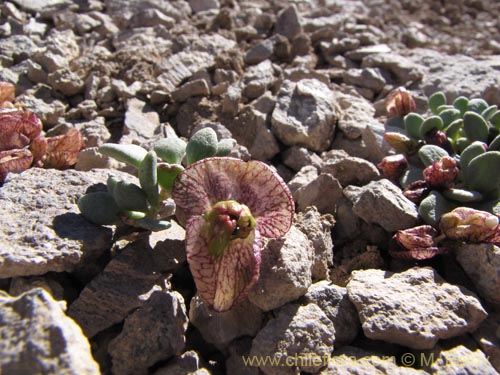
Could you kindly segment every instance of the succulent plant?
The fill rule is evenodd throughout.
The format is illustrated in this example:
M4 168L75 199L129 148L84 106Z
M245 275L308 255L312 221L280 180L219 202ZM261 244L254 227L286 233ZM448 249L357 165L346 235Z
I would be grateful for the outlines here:
M77 129L70 129L64 134L53 137L44 137L42 123L36 114L25 110L20 106L13 104L15 88L12 84L0 81L0 184L4 182L8 172L21 172L33 166L64 169L76 164L78 152L84 147L83 137Z
M258 279L261 257L262 237L277 238L284 236L291 226L294 213L294 203L291 194L283 180L270 167L259 161L245 162L241 160L227 157L212 157L194 163L180 173L174 185L172 195L178 208L188 219L187 224L186 245L187 259L200 296L207 304L217 311L226 311L244 298Z
M154 231L158 231L169 228L170 224L166 219L171 211L166 209L165 199L170 198L174 182L178 174L184 170L182 163L185 158L188 165L205 158L229 153L234 145L234 140L224 140L218 141L215 131L210 128L204 128L193 135L188 143L179 138L173 137L162 139L155 143L153 150L149 151L137 145L105 144L100 147L99 151L103 154L125 163L137 169L139 184L122 181L112 177L108 178L106 192L92 192L81 197L77 202L82 215L95 224L104 225L116 224L121 221L131 225Z

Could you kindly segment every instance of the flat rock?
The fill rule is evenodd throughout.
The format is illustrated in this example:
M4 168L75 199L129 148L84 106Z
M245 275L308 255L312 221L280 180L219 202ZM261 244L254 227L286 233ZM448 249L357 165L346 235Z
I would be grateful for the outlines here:
M69 308L68 315L75 319L88 337L92 337L99 332L125 319L130 312L144 304L149 298L152 293L166 289L166 278L158 272L158 267L151 248L147 236L143 236L124 248L122 252L111 260L103 271L86 286Z
M17 297L10 296L4 292L0 291L0 334L2 338L0 342L0 367L5 374L67 374L96 375L100 374L99 366L92 357L89 343L78 325L64 314L65 304L54 300L51 295L41 288L35 288Z
M153 375L178 375L193 374L202 375L202 365L199 354L196 351L190 350L177 357L164 366L155 371Z
M336 121L339 117L339 110L335 103L335 98L333 93L327 85L317 79L303 79L298 82L284 81L278 94L276 106L272 114L272 129L276 136L285 144L291 146L295 145L305 147L313 151L325 151L331 144L334 134Z
M350 139L356 139L361 137L363 131L366 127L368 123L374 120L375 110L374 105L369 101L357 95L335 91L336 102L341 109L341 115L338 122L339 129Z
M347 84L369 89L377 93L383 90L386 83L379 69L375 68L366 68L362 69L349 69L343 73L343 81Z
M417 349L432 349L439 339L446 339L474 331L485 318L487 314L476 297L465 288L448 284L436 271L429 267L421 268L415 267L401 273L396 273L380 270L353 271L351 279L347 286L348 297L355 305L360 317L364 333L368 338L381 340Z
M432 352L428 354L427 359L435 359L431 364L424 367L425 371L432 375L448 375L463 374L486 375L497 375L499 374L488 360L484 353L479 350L480 349L473 351L462 345L460 345L451 349Z
M158 131L160 126L160 122L158 113L148 106L142 101L133 97L127 101L123 132L123 135L119 143L125 144L132 143L136 144L146 142L152 139Z
M404 85L418 81L422 79L424 75L424 71L419 64L399 54L393 53L384 53L380 54L372 54L363 58L361 68L377 68L384 69L392 74L395 78L397 84Z
M279 307L288 302L295 300L306 293L308 288L312 282L312 274L311 270L314 263L314 251L311 243L307 236L294 226L292 226L289 232L282 239L271 239L261 253L262 259L260 271L260 278L251 290L248 297L251 302L263 310L268 311Z
M314 179L298 189L292 194L297 204L298 211L303 211L310 206L314 206L322 213L327 213L334 214L337 202L343 197L342 187L338 179L328 173L321 173Z
M276 78L277 69L268 59L256 65L249 67L242 78L244 87L242 92L244 96L250 99L255 99L262 95L276 83L277 77Z
M361 158L349 156L351 157L343 158L336 160L327 160L320 169L320 172L329 174L338 180L343 187L350 185L363 185L367 184L371 181L377 179L380 175L380 173L374 164Z
M110 174L122 179L130 179L130 175L121 172L108 170L95 170L84 173L72 170L63 170L31 168L20 174L9 174L4 185L0 190L0 204L3 213L0 219L0 278L31 275L40 275L51 271L60 272L69 272L95 259L111 248L113 232L111 227L98 226L89 222L80 215L76 202L92 185L104 183Z
M282 153L283 163L288 167L295 171L298 171L305 166L312 165L319 168L322 164L322 159L315 153L303 147L293 146L286 150Z
M185 337L188 321L183 297L177 292L163 292L159 291L153 293L145 303L126 318L122 332L110 342L108 349L113 361L113 370L115 374L145 375L149 374L148 368L152 366L159 361L181 353L185 344Z
M292 4L278 13L275 28L275 32L285 36L291 41L302 32L302 28L300 22L300 17L297 10L296 6Z
M381 179L383 180L373 181L359 189L351 196L347 197L353 204L353 212L366 222L380 225L384 229L390 232L417 226L419 218L417 209L414 203L410 201L403 195L401 190L387 179Z
M214 9L219 9L220 5L218 0L189 0L189 4L191 7L194 13L196 13Z
M287 184L292 194L294 194L296 191L314 181L318 176L318 168L314 166L310 165L306 165L299 170L291 180Z
M473 334L474 339L476 340L479 346L486 355L491 363L495 368L497 372L500 372L500 335L498 334L500 331L500 312L491 312L488 317Z

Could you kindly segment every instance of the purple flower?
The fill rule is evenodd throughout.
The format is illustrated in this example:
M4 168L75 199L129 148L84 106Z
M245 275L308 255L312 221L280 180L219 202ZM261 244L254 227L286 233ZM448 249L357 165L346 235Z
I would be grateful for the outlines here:
M223 157L214 157L201 160L191 165L177 177L172 193L181 217L187 217L186 249L188 262L200 297L217 311L226 311L245 297L258 279L261 259L262 237L277 238L284 236L291 226L294 212L294 203L286 184L277 174L264 163L257 161L244 162L238 159Z
M448 213L444 214L441 218L439 226L442 232L450 239L476 243L488 242L489 243L500 244L500 226L499 217L488 212L481 211L466 207L459 207Z
M449 251L447 247L438 246L439 241L442 239L442 236L438 236L438 231L431 226L427 225L423 225L412 228L398 231L393 237L389 245L389 252L392 257L411 260L422 260L429 259L437 255L445 253Z

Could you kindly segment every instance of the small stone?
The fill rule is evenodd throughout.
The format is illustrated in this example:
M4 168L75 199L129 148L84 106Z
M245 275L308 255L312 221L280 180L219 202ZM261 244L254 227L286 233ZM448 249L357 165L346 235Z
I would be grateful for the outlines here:
M249 337L245 337L238 340L233 341L229 346L228 350L230 354L225 363L226 367L226 374L251 375L259 375L259 368L255 365L253 366L248 363L247 359L249 356L252 344L252 339Z
M283 35L287 37L290 42L303 31L300 23L299 15L296 6L293 4L278 13L276 21L275 29L275 33Z
M322 213L328 213L333 214L337 203L341 198L343 196L342 187L338 179L337 179L328 173L320 173L314 180L294 191L293 196L297 203L297 207L299 211L303 211L310 206L314 206Z
M193 12L193 13L197 13L214 9L219 9L220 5L218 0L189 0L189 4Z
M223 113L229 116L236 116L239 111L239 105L242 98L242 89L236 85L231 85L227 90L227 92L223 95L221 104Z
M293 301L305 294L312 281L312 275L311 270L314 263L314 251L311 243L307 237L297 227L292 226L289 232L282 239L270 239L262 253L262 259L260 271L260 278L251 290L248 296L249 301L265 311L272 310L281 306L288 302Z
M111 134L106 126L104 117L99 116L92 120L86 121L82 121L75 123L75 128L77 128L80 132L84 138L86 147L98 147L110 140Z
M383 90L386 84L385 80L378 69L374 68L366 68L362 69L350 69L345 72L343 76L344 81L346 84L358 86L362 88L366 88L372 90L377 93Z
M262 311L257 307L249 302L247 299L236 305L230 310L226 312L216 312L203 302L199 296L195 296L191 301L189 313L190 322L199 330L205 341L214 344L219 348L224 348L228 346L230 342L237 338L244 336L255 336L260 330L263 318Z
M492 312L473 334L473 336L479 346L486 355L491 363L495 368L497 372L500 372L500 335L498 334L500 331L500 312Z
M79 152L77 162L75 165L75 170L80 171L89 171L93 169L109 169L113 168L114 160L100 153L99 152L97 147L89 147Z
M311 303L304 306L288 305L282 308L277 317L269 321L266 325L253 340L252 347L249 358L266 358L277 361L274 365L267 363L258 367L267 375L273 375L296 374L300 371L315 373L327 365L328 358L333 349L335 338L335 330L333 324L316 304Z
M188 323L183 297L178 292L162 292L158 291L153 293L145 303L126 318L123 329L119 335L109 343L108 350L112 358L114 374L132 375L149 374L148 368L160 361L181 353L185 343L185 334Z
M318 168L322 166L322 161L320 157L315 153L303 147L293 146L283 152L283 156L282 156L284 164L295 171L298 171L305 166L312 165Z
M149 236L149 244L152 249L157 269L164 273L171 273L177 270L182 264L186 262L185 243L186 232L184 228L178 224L175 220L171 219L170 221L171 225L167 230L156 232L152 232ZM163 208L168 210L168 205L171 205L170 209L172 216L175 211L175 204L172 199L165 201ZM171 216L167 214L166 217Z
M432 349L439 339L446 339L474 331L487 316L486 312L471 292L464 288L446 283L436 271L429 267L415 267L401 273L393 273L388 271L376 270L354 271L351 280L347 286L348 295L358 311L364 333L368 338L381 340L417 349Z
M287 184L292 194L294 194L296 191L310 183L318 177L318 169L312 165L308 165L303 167Z
M154 137L157 132L160 125L159 117L158 113L146 105L146 103L140 100L134 98L127 101L127 110L125 114L125 118L123 132L123 136L120 141L121 144L133 143L135 144L147 141Z
M263 61L271 58L274 52L275 38L268 38L256 44L248 50L245 55L244 60L247 65L252 65L257 64Z
M388 53L383 54L374 54L363 58L362 64L362 68L368 68L368 67L385 69L394 75L397 84L406 85L421 80L424 75L423 70L420 66L408 59L398 54Z
M167 28L171 28L175 25L175 21L173 18L166 15L158 9L149 8L141 11L133 16L130 22L132 28L147 27L154 27L159 25L163 25Z
M379 163L385 156L389 155L392 148L384 139L384 134L386 130L385 126L381 123L376 120L366 122L366 126L362 132L361 136L365 146L365 157L370 161L375 164Z
M380 54L382 55L390 53L392 50L388 45L384 44L377 45L365 46L347 52L344 54L346 58L356 61L361 61L366 57L372 55L376 55Z
M424 370L428 373L432 375L472 374L477 375L497 375L499 374L490 363L484 353L479 350L472 351L463 345L460 345L448 350L435 351L428 354L427 358L431 360L433 359L432 364L424 366Z
M0 359L0 366L4 374L24 374L47 373L93 375L100 374L99 366L92 357L89 343L76 323L66 316L60 302L55 301L49 293L40 288L35 288L17 297L11 296L0 290L0 334L2 338L0 342L0 351L2 355Z
M336 92L335 94L337 103L341 109L342 115L339 119L338 126L341 131L345 134L345 136L351 139L356 139L362 136L362 134L368 123L374 121L375 110L374 106L371 102L352 93L348 93Z
M266 115L271 115L272 111L273 111L276 104L276 99L272 94L272 93L268 91L262 95L251 103L254 109Z
M182 102L193 96L207 96L210 94L210 90L206 80L202 79L198 79L196 80L190 81L186 83L176 90L172 92L172 98L178 102Z
M368 161L357 157L350 157L334 161L329 160L324 163L319 172L329 174L337 179L342 186L355 185L364 185L376 179L380 176L380 173L375 165Z
M42 288L51 295L54 299L59 301L64 300L64 288L55 278L48 275L44 275L42 276L16 277L12 278L10 283L9 294L13 296L18 296L33 289L38 288Z
M332 322L335 329L335 343L337 347L347 345L353 341L359 333L361 326L355 306L350 301L347 296L347 289L338 285L332 284L328 281L322 281L312 284L303 298L306 303L314 303L319 306L324 313Z
M358 193L349 198L353 204L353 212L366 222L380 225L381 227L390 232L413 227L417 225L419 220L418 211L414 203L408 200L403 194L401 190L387 179L383 179L378 181L373 181L362 187Z
M184 353L180 356L174 358L174 360L170 362L166 365L154 372L154 375L183 375L190 374L203 375L200 371L202 366L199 354L195 351L190 350Z
M49 87L45 85L37 85L16 98L16 102L20 104L25 108L37 114L44 126L45 131L46 130L57 124L63 116L66 110L67 105L52 96Z
M243 89L243 95L250 99L254 99L262 95L275 84L277 78L275 75L276 69L273 65L268 59L256 65L249 67L245 73L243 77L244 88Z

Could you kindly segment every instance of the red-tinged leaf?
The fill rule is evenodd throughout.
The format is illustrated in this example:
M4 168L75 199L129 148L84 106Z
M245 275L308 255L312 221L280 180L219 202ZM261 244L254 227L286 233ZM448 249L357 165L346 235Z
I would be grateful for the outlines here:
M423 225L412 228L404 230L399 230L394 236L394 238L400 245L409 250L416 248L427 248L431 247L436 246L435 239L438 235L438 231L430 225Z
M500 225L498 216L485 211L481 211L466 207L459 207L450 212L442 215L439 225L442 232L450 239L474 243L490 242L495 243L500 236Z
M44 163L44 167L49 167L63 169L70 167L76 163L79 151L84 147L84 142L81 133L76 129L71 129L65 134L47 138L48 149L47 152L47 157Z
M33 157L30 151L25 149L16 149L14 150L0 151L0 183L4 183L3 182L6 176L10 172L19 172L23 171L27 169L32 165Z
M48 148L48 144L46 138L40 135L41 136L39 136L33 140L29 147L29 149L31 152L33 156L33 164L37 163L43 159L47 152Z
M0 151L23 148L30 143L30 139L23 132L23 113L20 111L14 110L16 111L4 111L0 112Z
M239 159L224 157L205 158L193 164L180 173L175 182L172 195L177 205L188 217L192 215L201 215L210 210L212 206L221 201L233 200L246 205L257 222L257 229L263 237L281 237L290 229L294 212L294 204L290 192L281 177L265 164L259 161L245 162Z
M0 81L0 103L6 102L10 102L14 101L15 97L15 87L12 83Z
M425 260L430 259L438 255L447 253L451 250L445 247L432 247L428 248L415 248L411 250L405 250L401 251L395 250L389 250L389 254L394 258L409 260Z
M229 310L232 306L245 298L252 287L258 281L261 258L260 254L261 248L261 241L258 231L253 231L244 239L232 239L221 255L216 258L209 254L209 235L206 227L207 223L202 216L192 216L187 223L186 248L188 263L200 297L215 310L220 312Z

